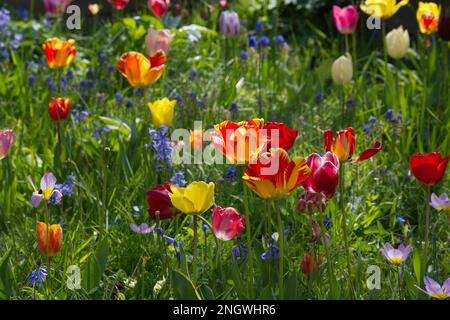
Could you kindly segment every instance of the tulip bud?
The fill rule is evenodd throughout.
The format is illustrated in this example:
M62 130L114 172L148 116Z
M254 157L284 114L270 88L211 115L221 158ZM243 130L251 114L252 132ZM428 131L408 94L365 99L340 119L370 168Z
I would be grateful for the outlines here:
M335 84L339 85L343 85L350 82L352 80L353 74L353 68L351 56L347 54L346 56L342 56L340 57L333 63L331 72L332 74L332 78Z
M95 3L96 4L90 4L89 3L88 8L92 15L94 15L94 16L98 14L101 8L100 5Z
M358 21L359 17L359 13L354 5L350 5L346 7L342 8L335 5L332 9L333 19L335 25L338 31L343 34L350 34L354 32L357 26Z
M410 46L410 39L408 31L404 30L402 26L392 30L386 36L386 42L387 54L394 59L399 59L403 58L406 54Z
M37 224L37 233L38 245L41 255L46 256L53 256L61 250L63 237L63 232L61 226L58 224L48 225L47 223L39 222Z
M220 31L223 35L227 36L232 37L239 35L240 31L240 22L239 17L237 13L232 11L224 11L221 13L220 20Z
M13 131L9 129L4 129L6 130L0 130L0 160L6 157L11 146L15 143L16 139L16 135Z
M322 257L318 256L313 257L307 252L306 252L303 257L301 263L301 271L306 274L314 273L318 271L318 268L322 261Z

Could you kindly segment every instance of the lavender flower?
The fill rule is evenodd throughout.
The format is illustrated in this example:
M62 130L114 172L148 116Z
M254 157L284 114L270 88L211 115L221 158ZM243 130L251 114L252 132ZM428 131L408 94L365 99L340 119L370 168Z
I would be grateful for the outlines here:
M136 224L132 223L129 226L132 231L136 233L142 234L142 235L151 233L151 232L155 231L156 225L155 223L152 227L151 225L151 227L144 223L138 226Z
M439 211L450 211L450 201L448 195L445 193L444 193L439 196L433 193L431 196L431 198L430 205L434 208Z
M450 297L450 278L449 278L444 282L442 286L434 280L428 277L424 278L425 287L426 291L421 288L417 286L416 287L423 292L434 298L442 300Z
M383 248L384 249L380 250L382 255L390 262L396 265L399 265L405 261L406 261L412 250L411 246L409 244L406 248L401 242L397 249L394 249L392 245L389 243L385 243Z

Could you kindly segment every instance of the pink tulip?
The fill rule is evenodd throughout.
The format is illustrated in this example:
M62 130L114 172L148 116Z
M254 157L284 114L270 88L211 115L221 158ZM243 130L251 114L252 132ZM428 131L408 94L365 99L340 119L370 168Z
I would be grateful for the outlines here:
M354 5L350 5L346 7L342 8L338 7L339 6L334 5L332 11L334 23L339 32L343 34L350 34L354 32L356 28L358 21L359 17L359 13Z
M150 27L145 38L146 47L148 56L152 56L156 52L161 49L165 54L167 56L169 52L171 43L173 39L173 35L171 34L169 30L165 29L159 30L155 30Z
M48 16L55 17L63 14L64 13L66 9L73 0L44 0L44 5L45 11Z
M169 9L170 1L171 0L148 0L148 5L155 13L158 17L160 17L166 15Z
M215 235L218 239L226 241L230 240L245 230L245 220L234 208L230 207L225 208L217 207L213 209L212 218L212 229Z
M310 168L311 172L310 176L302 184L306 191L310 193L321 193L329 199L332 198L336 191L339 180L339 160L337 156L331 152L327 152L323 157L315 153L311 154L307 159L307 163Z
M11 146L15 143L16 139L16 135L13 131L9 129L4 129L6 130L0 130L0 160L6 157Z

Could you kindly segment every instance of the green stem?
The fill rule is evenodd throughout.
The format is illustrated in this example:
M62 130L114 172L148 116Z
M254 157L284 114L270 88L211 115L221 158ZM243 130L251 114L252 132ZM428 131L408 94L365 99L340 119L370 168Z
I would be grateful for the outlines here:
M195 285L196 287L197 281L197 252L198 238L198 234L197 230L198 226L198 217L197 215L193 215L193 246L192 250L193 260L193 276L192 274L194 286Z
M425 275L427 271L428 253L429 240L430 218L430 206L428 202L429 202L431 191L431 186L427 186L426 199L425 203L426 207L425 212L424 240L423 257L422 265L423 275Z
M282 300L284 295L284 238L284 232L282 223L281 214L279 207L275 201L273 203L274 209L276 212L278 228L278 232L279 252L279 268L278 273L279 279L279 299Z
M323 243L325 249L325 253L327 261L327 265L328 273L330 284L331 298L333 299L337 298L334 295L335 289L334 285L335 283L333 275L334 275L333 269L333 265L331 260L331 256L329 251L328 244L326 237L326 228L324 224L324 215L325 214L321 213L321 235Z
M253 289L254 291L254 279L253 258L253 254L251 236L251 231L250 216L248 202L248 191L244 181L243 185L244 193L243 199L244 203L245 220L246 240L248 255L248 272L249 280L248 282L250 299L254 296Z

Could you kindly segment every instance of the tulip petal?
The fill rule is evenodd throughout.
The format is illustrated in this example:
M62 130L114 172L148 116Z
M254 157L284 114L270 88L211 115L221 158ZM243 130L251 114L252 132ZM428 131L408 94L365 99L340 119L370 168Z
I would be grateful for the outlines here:
M380 151L383 147L382 143L380 141L376 141L375 145L374 146L363 151L357 159L352 162L361 162L370 158Z

